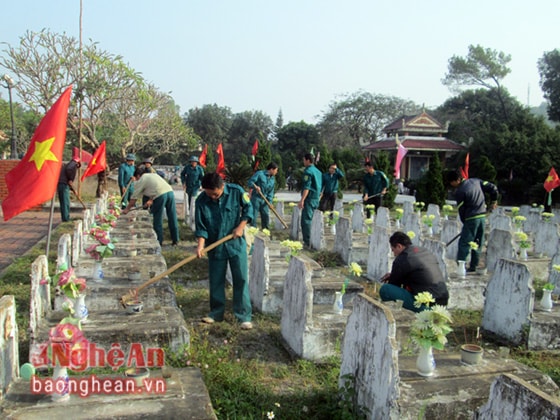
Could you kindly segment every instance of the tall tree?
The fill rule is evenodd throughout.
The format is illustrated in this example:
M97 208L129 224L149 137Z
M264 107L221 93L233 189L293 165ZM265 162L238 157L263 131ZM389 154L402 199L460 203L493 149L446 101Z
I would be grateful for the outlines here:
M296 168L302 165L302 159L305 153L309 153L312 148L316 151L319 144L319 135L315 126L301 121L299 122L292 122L283 126L277 133L278 139L275 145L276 149L282 156L284 167L289 167Z
M318 124L321 138L326 145L331 148L360 147L372 143L381 137L383 127L403 114L417 112L420 108L411 101L406 101L396 97L372 94L368 92L359 91L348 95L343 95L340 100L331 102L328 109L323 115Z
M448 64L448 72L442 80L443 84L450 87L453 92L458 92L464 87L479 86L488 89L496 88L502 105L502 111L507 120L507 112L502 98L504 89L500 83L511 71L507 65L511 60L511 56L502 52L483 47L479 45L469 45L468 50L468 54L466 57L454 56L449 59Z
M538 62L538 67L540 75L540 84L543 91L545 99L548 101L548 107L547 112L549 119L556 122L560 122L560 49L556 49L548 52L545 52Z
M233 114L229 107L221 107L216 104L208 104L198 108L190 109L184 117L185 123L190 126L201 139L203 143L208 144L209 150L215 150L218 144L227 142L230 128L232 124Z

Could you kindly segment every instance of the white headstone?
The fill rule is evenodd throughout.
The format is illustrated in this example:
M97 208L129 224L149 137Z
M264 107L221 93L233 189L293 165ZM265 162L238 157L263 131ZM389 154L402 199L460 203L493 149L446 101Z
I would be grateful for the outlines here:
M486 267L488 271L494 271L497 263L502 258L511 259L515 259L516 254L514 248L513 237L512 232L495 229L490 232L487 246L486 259Z
M299 237L300 227L300 219L301 211L298 206L293 206L292 208L293 210L290 228L290 239L296 241L297 241Z
M369 280L376 281L385 274L390 271L389 263L391 250L389 240L390 234L388 228L376 227L372 235L370 235L369 254L367 266L367 272L366 276Z
M362 233L364 232L364 225L363 204L361 203L357 203L354 205L354 209L352 215L352 228L353 232Z
M440 209L438 205L436 204L429 204L428 207L426 214L428 216L432 215L434 216L432 229L434 234L437 235L440 233L442 227L441 226L441 222Z
M350 227L350 220L345 217L340 217L337 223L336 228L336 240L334 241L334 245L333 252L339 255L344 263L344 264L348 264L351 262L352 236L352 230Z
M379 209L378 207L375 217L375 225L378 226L386 228L390 228L391 224L390 223L390 212L388 208L384 207L380 207Z
M529 325L529 317L533 311L534 293L532 286L532 277L526 265L515 261L501 259L497 262L495 270L487 287L485 304L483 313L482 328L518 344L522 341L524 329Z
M534 245L534 252L538 255L542 254L544 256L551 257L557 253L558 249L558 242L560 238L559 225L548 221L549 222L540 220L535 224L534 237L535 238Z
M272 211L270 211L270 216L273 220L274 222L274 226L276 230L280 230L284 229L284 226L280 220L276 217ZM279 216L283 219L284 217L284 202L282 201L278 201L275 206L275 209Z
M312 249L319 250L325 249L324 228L324 224L323 213L319 210L314 210L311 226L310 240L310 244L309 244Z

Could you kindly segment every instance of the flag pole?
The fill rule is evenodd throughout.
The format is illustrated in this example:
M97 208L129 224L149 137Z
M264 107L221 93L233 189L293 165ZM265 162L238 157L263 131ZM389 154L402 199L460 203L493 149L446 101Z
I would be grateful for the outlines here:
M46 255L47 259L49 258L50 246L50 242L52 231L52 226L54 210L54 200L55 196L54 195L51 199L51 204L50 209L49 220L46 244Z

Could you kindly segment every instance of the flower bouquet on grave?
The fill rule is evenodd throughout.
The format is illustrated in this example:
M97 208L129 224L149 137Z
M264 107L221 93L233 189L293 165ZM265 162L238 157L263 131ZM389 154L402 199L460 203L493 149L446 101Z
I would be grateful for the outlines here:
M85 293L86 287L86 279L77 277L75 273L73 268L68 268L68 269L56 274L55 278L57 281L57 286L62 293L71 299L76 299L80 295Z
M423 376L432 376L435 368L435 362L433 358L432 348L442 350L447 342L447 335L453 330L450 326L452 319L450 313L444 306L438 305L434 305L416 314L410 329L410 336L413 342L420 350L416 365L419 373ZM414 305L417 308L432 305L435 301L430 292L423 292L416 295Z
M524 232L515 232L515 237L516 239L519 243L519 247L522 249L526 249L530 248L531 245L528 239L528 235Z
M414 202L414 206L415 210L419 213L422 211L425 206L425 203L421 201L416 201L418 202Z
M519 214L520 208L518 207L513 207L511 208L512 216L513 218Z
M521 215L516 215L515 217L514 215L513 221L517 229L519 230L522 228L524 220L525 221L526 221L526 217Z
M402 208L397 208L395 211L396 229L400 228L400 221L402 218L404 213L404 209Z
M107 198L108 208L111 210L118 210L118 214L120 215L121 205L121 197L115 194L112 195Z
M442 206L442 211L445 220L448 220L449 215L452 210L453 210L453 206L448 204L446 204Z
M88 366L88 352L89 342L84 335L81 326L81 321L74 318L68 317L61 320L60 323L50 329L49 334L48 349L47 353L49 362L54 366L62 367L77 371L84 371Z
M364 222L367 228L367 232L369 236L370 235L373 233L373 219L369 218L371 219L365 219L365 221Z
M432 229L433 227L433 222L435 218L435 215L431 214L429 215L425 215L422 217L422 221L426 226L428 231L428 235L431 236L433 233Z
M285 241L280 242L280 246L289 248L289 253L286 257L286 261L289 262L292 256L297 256L303 248L303 244L301 242L297 241L287 240L283 240Z
M414 231L407 231L406 233L408 237L412 240L416 237L416 235Z
M554 214L549 212L542 212L541 214L542 220L546 222L550 222L554 216Z
M114 245L108 235L108 232L98 226L94 226L96 227L91 228L89 234L96 242L90 246L86 249L86 253L97 261L102 261L106 257L112 255L114 249Z
M116 226L116 222L118 217L114 213L108 212L106 213L96 214L95 217L95 221L98 226L107 231L108 231Z
M335 226L339 219L339 212L337 211L325 211L324 214L324 216L329 226Z

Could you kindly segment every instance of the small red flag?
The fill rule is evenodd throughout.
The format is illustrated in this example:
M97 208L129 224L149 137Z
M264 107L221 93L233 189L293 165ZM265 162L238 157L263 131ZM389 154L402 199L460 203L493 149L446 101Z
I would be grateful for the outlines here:
M468 179L469 177L469 153L467 153L465 160L464 167L462 168L460 168L461 175L463 179Z
M47 112L36 129L26 153L22 160L5 177L9 195L2 201L2 205L5 221L33 207L43 203L53 198L55 193L62 165L62 158L66 135L68 110L72 89L70 85Z
M224 180L226 176L225 169L225 162L222 144L220 143L217 148L216 151L218 155L218 161L216 169L216 171Z
M88 164L91 162L92 158L92 154L84 150L82 150L81 157L80 156L79 150L78 148L74 146L72 156L75 157L80 157L82 165L83 164Z
M101 144L99 148L95 151L92 157L91 163L89 164L87 168L84 172L81 178L82 181L87 177L98 173L106 169L107 165L106 158L106 141L104 140Z
M257 138L254 143L252 149L252 155L254 161L257 154L259 145L259 144Z
M560 186L560 179L554 168L555 167L552 167L549 172L548 176L545 181L544 183L544 187L547 192L549 192L554 189Z
M206 168L207 152L207 144L205 144L205 146L199 158L199 163L202 167Z

